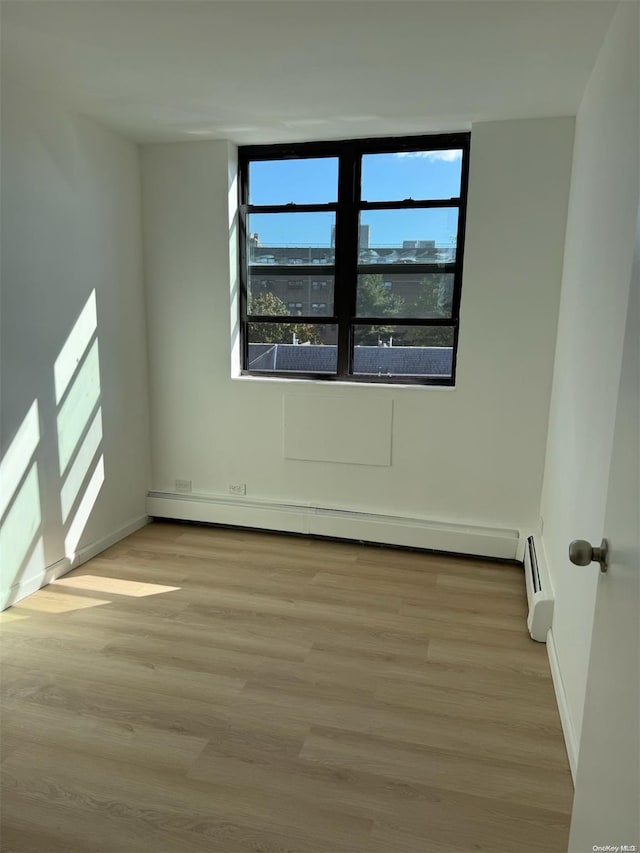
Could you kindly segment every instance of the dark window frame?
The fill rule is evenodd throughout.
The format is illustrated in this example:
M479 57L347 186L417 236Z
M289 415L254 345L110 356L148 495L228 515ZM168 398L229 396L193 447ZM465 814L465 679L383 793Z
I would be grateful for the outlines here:
M445 134L267 145L243 146L238 149L239 185L240 330L242 374L272 378L332 380L372 384L455 385L456 375L469 171L470 132ZM358 274L408 273L406 264L359 264L358 227L360 213L367 210L439 208L458 208L458 222L455 261L412 264L411 271L417 274L448 273L454 276L451 316L446 318L358 317L356 311ZM332 315L249 315L247 311L249 276L260 274L260 265L249 266L247 220L251 213L335 212L335 255L333 264L323 265L321 274L334 277L334 302ZM416 326L429 327L446 326L454 329L451 376L386 375L382 376L360 375L352 373L355 326L359 325ZM460 195L447 199L411 199L369 202L360 199L362 155L416 151L432 151L459 149L462 153ZM299 324L317 324L321 318L323 325L336 325L338 338L337 369L335 374L248 370L249 343L248 323ZM337 157L339 161L337 202L323 204L301 204L249 205L249 168L252 161ZM290 275L293 267L301 275L318 275L319 264L307 265L270 265L270 275Z

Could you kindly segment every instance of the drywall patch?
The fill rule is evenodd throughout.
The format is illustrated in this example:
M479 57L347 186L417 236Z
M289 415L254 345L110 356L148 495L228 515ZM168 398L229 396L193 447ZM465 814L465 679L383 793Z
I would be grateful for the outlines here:
M379 466L391 466L391 447L393 400L387 397L383 398L366 397L362 395L342 396L286 394L283 398L283 456L288 459Z

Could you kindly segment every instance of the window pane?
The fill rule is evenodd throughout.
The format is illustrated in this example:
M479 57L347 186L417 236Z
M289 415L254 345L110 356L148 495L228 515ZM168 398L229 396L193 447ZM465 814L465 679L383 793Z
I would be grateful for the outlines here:
M337 369L337 325L327 325L259 323L248 323L249 344L248 370L296 373L320 373L335 374Z
M322 204L336 202L338 185L338 157L264 161L251 161L249 169L249 188L250 194L249 203L255 205L275 205L292 203L299 204Z
M296 275L293 269L290 275L270 275L266 270L249 276L248 301L248 314L260 315L287 315L287 303L292 302L301 303L300 315L318 314L324 316L332 316L334 309L334 275Z
M359 325L354 327L354 352L353 373L359 375L392 376L414 376L444 378L450 378L452 374L454 331L454 327L432 326Z
M335 215L332 211L318 213L295 213L253 214L248 217L248 227L249 231L248 248L249 263L264 265L332 265L334 261L334 235Z
M455 261L458 220L458 208L375 210L362 211L360 215L359 260L360 264L395 263L447 263Z
M439 273L390 274L362 274L358 276L356 315L360 317L387 317L416 318L425 319L452 316L452 307L454 278L453 274Z
M458 149L453 150L400 152L396 153L363 155L362 162L362 182L361 199L368 201L391 201L409 199L446 199L460 196L462 151Z

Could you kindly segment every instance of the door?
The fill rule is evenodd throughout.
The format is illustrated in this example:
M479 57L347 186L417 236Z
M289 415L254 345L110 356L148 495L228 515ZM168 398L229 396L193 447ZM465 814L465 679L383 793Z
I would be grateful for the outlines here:
M570 853L591 853L598 850L640 851L640 676L640 321L640 217L639 213L635 259L631 282L605 519L605 535L609 539L610 561L608 572L599 576L594 621L569 847ZM593 565L584 571L596 571Z

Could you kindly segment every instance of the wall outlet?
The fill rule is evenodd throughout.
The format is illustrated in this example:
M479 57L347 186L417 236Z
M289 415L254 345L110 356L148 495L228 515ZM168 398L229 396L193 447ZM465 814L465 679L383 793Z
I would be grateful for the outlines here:
M189 493L192 491L192 480L175 479L175 488L176 492Z
M246 483L229 483L229 494L242 496L246 495Z

